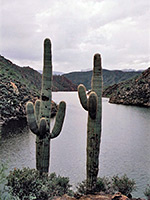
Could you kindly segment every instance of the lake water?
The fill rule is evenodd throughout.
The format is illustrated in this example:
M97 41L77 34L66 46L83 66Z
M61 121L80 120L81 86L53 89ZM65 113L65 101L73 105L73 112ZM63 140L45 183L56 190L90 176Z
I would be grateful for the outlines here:
M99 176L112 176L117 174L120 176L126 173L129 178L136 180L137 191L133 193L134 197L144 197L143 192L148 184L150 184L150 109L148 108L109 104L107 98L103 98L102 121L102 135L100 151L100 169ZM62 100L66 100L67 107L64 125L61 134L55 139L51 140L50 155L50 172L55 172L60 175L69 177L71 184L75 185L85 179L86 167L86 139L87 113L80 105L77 92L53 92L53 99L57 104ZM2 136L0 143L0 160L8 162L9 169L26 167L35 168L35 135L30 132L27 127L22 127L17 129L15 124L12 130L7 129L7 134Z

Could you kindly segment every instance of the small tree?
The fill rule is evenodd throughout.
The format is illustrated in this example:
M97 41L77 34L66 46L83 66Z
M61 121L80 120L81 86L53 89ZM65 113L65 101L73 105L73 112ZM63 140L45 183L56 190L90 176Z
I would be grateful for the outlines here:
M148 198L146 199L150 200L150 185L147 185L146 190L145 188L144 195Z
M125 195L127 195L132 194L130 193L136 189L135 184L135 182L132 178L132 180L128 178L126 174L124 174L124 175L120 177L117 175L112 177L112 186L115 192L120 192Z

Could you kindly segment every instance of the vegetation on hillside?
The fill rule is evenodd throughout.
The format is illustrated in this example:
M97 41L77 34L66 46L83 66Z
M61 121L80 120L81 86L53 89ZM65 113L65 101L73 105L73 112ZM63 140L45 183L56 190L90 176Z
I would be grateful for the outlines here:
M19 67L18 66L11 63L11 61L4 59L1 55L0 58L0 72L1 70L0 77L0 90L1 88L0 97L0 108L1 118L3 121L7 121L7 119L24 117L25 113L25 103L30 99L34 100L35 97L39 96L39 92L38 83L36 87L36 84L39 78L38 74L34 73L34 69L33 71L33 75L35 79L35 83L34 85L34 80L33 78L30 82L26 77L32 72L28 73L28 67L27 69L27 73L25 73L24 69Z
M41 84L42 76L40 73L33 69L29 67L20 67L14 64L9 60L5 58L2 56L0 56L0 64L1 76L1 80L5 80L14 82L15 84L19 81L22 85L26 86L27 89L34 93L39 94L39 93L41 89ZM66 78L59 76L54 76L53 79L53 91L64 91L69 90L69 91L78 89L77 88L77 86L75 85L70 81Z
M30 99L34 102L40 95L42 76L40 73L33 69L29 67L20 67L14 64L9 60L5 58L2 56L0 56L0 115L0 119L3 123L7 123L10 119L17 119L24 118L26 114L25 110L25 106L26 102ZM77 89L77 86L73 84L67 78L58 76L54 76L53 79L53 91L60 91L73 90L73 91ZM53 104L53 113L56 112L56 106L57 105Z
M103 69L103 83L104 89L109 86L115 84L132 78L141 74L141 72L140 71L134 72L136 71L128 72L124 72L120 70L109 70ZM85 85L85 86L88 90L91 89L91 85L92 71L89 71L85 72L73 72L66 74L63 75L74 83L74 84L79 85L80 83Z
M110 99L109 101L112 103L122 104L129 105L133 105L150 107L150 68L149 68L143 72L142 73L141 75L132 79L110 86L104 91L103 95L107 97L108 97L109 95Z

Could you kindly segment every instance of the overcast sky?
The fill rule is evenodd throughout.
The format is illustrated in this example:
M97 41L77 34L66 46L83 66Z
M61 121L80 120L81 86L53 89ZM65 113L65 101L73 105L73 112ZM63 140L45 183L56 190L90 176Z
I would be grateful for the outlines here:
M103 68L112 70L115 69L147 69L150 65L150 0L0 0L0 54L9 59L14 63L20 66L29 66L37 70L41 70L43 63L43 42L45 38L50 38L52 42L53 62L53 70L56 71L66 72L92 69L93 57L94 53L100 53L102 56Z

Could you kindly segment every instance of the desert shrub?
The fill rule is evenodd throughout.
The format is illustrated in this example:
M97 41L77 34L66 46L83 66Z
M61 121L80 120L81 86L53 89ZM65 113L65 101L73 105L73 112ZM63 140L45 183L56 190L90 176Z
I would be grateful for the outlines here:
M146 190L145 188L144 194L147 198L149 200L150 198L150 185L147 185Z
M61 196L64 194L72 195L71 186L69 183L69 178L66 177L56 176L55 172L49 175L47 173L40 175L38 171L34 169L25 168L21 170L20 169L16 169L9 174L8 179L8 186L12 187L12 192L14 196L17 196L21 199L38 199L42 200L51 199L55 196Z
M76 195L82 195L86 194L86 180L82 181L82 182L77 184L76 188L77 190L75 194Z
M103 191L107 190L106 189L105 184L105 180L106 182L105 178L100 178L100 176L97 180L96 188L96 192Z
M114 192L120 192L125 195L127 195L132 194L130 193L136 189L135 185L135 181L133 179L131 180L128 178L126 174L120 177L117 175L112 177L112 187L114 190Z
M136 189L134 180L130 180L126 175L124 175L121 177L120 178L117 174L116 176L110 177L104 177L102 178L98 177L97 181L96 188L95 192L101 192L101 191L105 193L106 194L114 194L116 192L120 192L125 195L129 195L132 191ZM77 188L77 192L74 194L78 195L82 195L86 194L86 181L82 181L84 182L78 184L76 188Z
M16 200L16 198L12 196L11 191L11 190L7 185L7 175L6 170L7 172L7 168L6 164L2 163L1 165L0 163L0 200Z
M102 191L106 193L110 193L111 191L110 189L111 187L109 179L107 177L103 177L103 178L98 177L96 187L95 192L98 192ZM76 196L77 194L80 195L85 195L86 193L86 181L87 180L83 181L80 183L79 182L76 188L77 190L76 192Z

